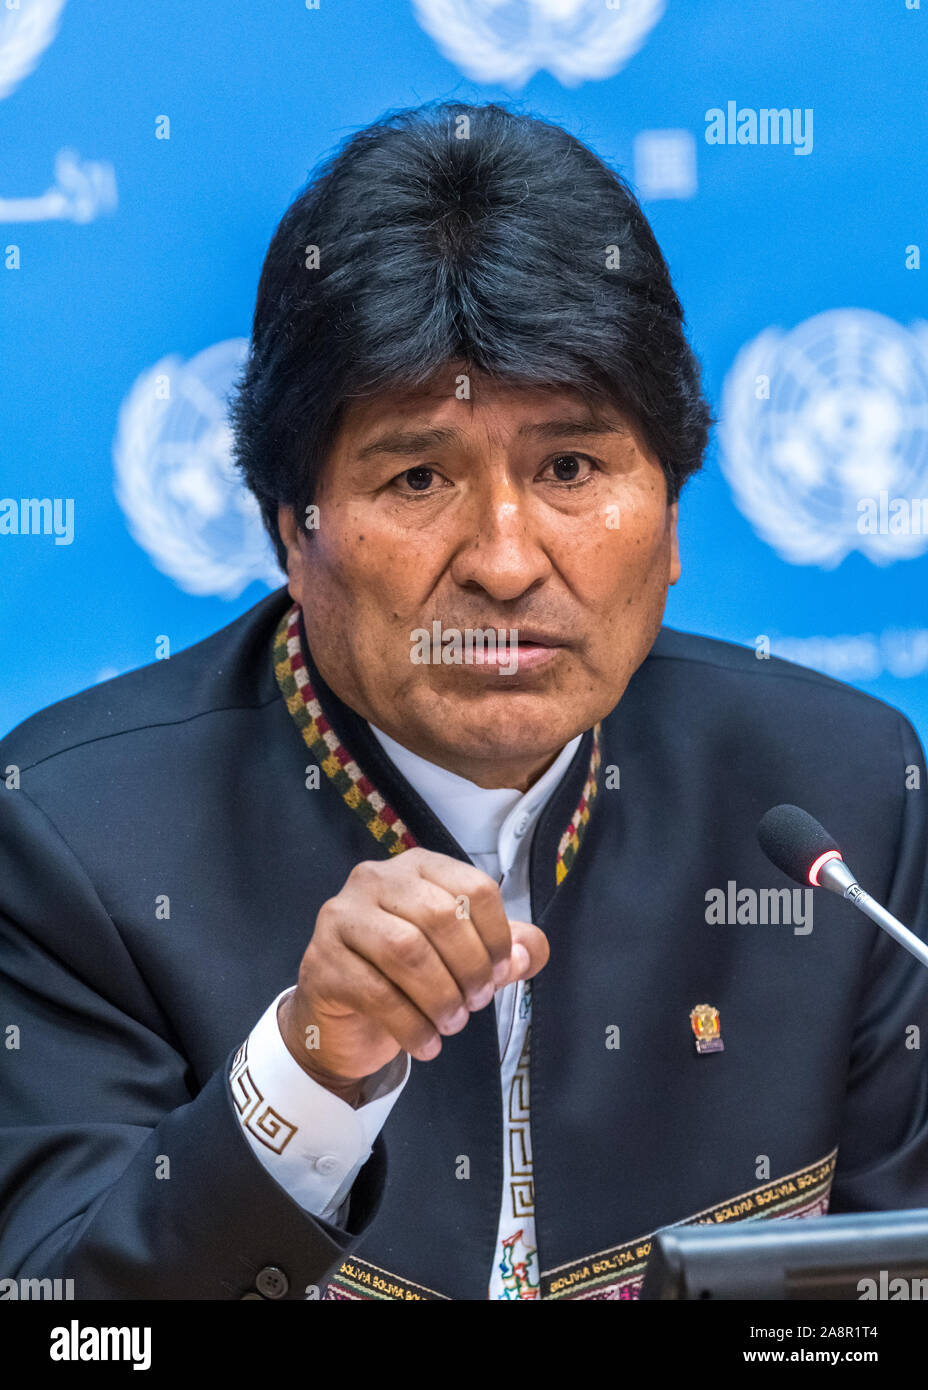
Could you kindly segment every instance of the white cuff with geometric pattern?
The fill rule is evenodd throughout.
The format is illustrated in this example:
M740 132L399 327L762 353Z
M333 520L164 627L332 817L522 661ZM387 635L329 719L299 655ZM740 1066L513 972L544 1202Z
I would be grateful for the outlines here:
M273 1001L234 1056L229 1078L234 1106L247 1141L264 1168L305 1211L337 1224L359 1170L370 1156L375 1139L407 1081L412 1067L409 1054L401 1052L375 1089L375 1097L355 1109L309 1076L292 1056L280 1032L277 1016L279 1002L293 990L290 986Z

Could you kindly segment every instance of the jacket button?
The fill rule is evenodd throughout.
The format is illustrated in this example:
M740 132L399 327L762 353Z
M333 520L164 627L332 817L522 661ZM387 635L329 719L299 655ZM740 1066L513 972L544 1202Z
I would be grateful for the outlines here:
M261 1294L254 1292L249 1292L242 1295L240 1301L249 1300L265 1301Z
M289 1288L289 1281L283 1271L277 1267L269 1266L261 1270L255 1278L255 1284L259 1294L269 1298L279 1298L284 1296Z

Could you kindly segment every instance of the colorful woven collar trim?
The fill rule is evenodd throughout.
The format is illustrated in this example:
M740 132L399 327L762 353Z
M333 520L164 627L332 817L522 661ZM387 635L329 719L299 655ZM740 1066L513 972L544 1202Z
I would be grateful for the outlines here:
M403 822L364 774L332 729L322 710L311 684L303 656L299 627L300 607L295 604L284 616L276 631L274 646L275 674L289 710L301 732L304 741L347 804L364 822L377 841L394 854L415 846L417 842Z
M580 842L589 821L591 804L597 793L598 785L598 773L601 761L601 726L598 722L593 729L593 744L587 777L582 790L579 802L559 844L556 865L556 885L560 885L571 867L579 849Z
M304 658L300 634L300 607L295 603L283 616L275 633L274 646L275 675L289 710L308 748L349 807L359 816L376 840L392 855L416 846L417 842L402 820L367 777L329 724L311 684ZM590 816L590 806L597 792L597 776L601 759L601 726L597 723L593 731L593 744L588 773L578 804L559 844L556 865L556 883L560 885L573 863Z

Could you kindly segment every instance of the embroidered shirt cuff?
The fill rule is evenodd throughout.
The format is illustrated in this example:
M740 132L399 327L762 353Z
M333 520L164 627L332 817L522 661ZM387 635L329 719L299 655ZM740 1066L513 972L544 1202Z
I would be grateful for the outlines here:
M371 1155L372 1145L408 1079L412 1059L402 1051L363 1096L362 1104L356 1109L318 1083L302 1069L285 1044L277 1020L278 1005L293 987L279 993L234 1056L229 1078L235 1108L248 1143L264 1168L305 1211L337 1224L346 1217L347 1199L358 1172Z

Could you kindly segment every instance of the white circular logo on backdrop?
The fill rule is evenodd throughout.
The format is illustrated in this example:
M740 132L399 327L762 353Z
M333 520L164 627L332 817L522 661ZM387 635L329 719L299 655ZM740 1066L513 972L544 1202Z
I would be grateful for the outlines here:
M6 97L35 69L42 55L56 35L61 12L67 0L21 0L18 8L9 8L0 0L0 98Z
M864 309L840 309L821 313L788 332L769 327L739 352L724 384L719 428L720 462L738 506L760 536L787 562L833 568L855 548L879 565L928 551L928 517L910 503L928 497L928 323L918 320L907 329L889 317ZM897 526L890 513L894 503L900 516L910 516L913 524Z
M207 348L185 364L178 356L165 357L137 380L120 410L118 435L114 448L117 496L135 540L148 553L156 567L189 593L233 598L255 579L275 589L284 581L262 522L257 502L243 484L231 460L231 433L227 418L228 393L247 352L247 339L232 339Z
M664 12L664 0L412 0L417 19L445 55L470 79L520 88L539 70L547 70L565 86L575 86L587 79L604 79L614 74L638 51Z

